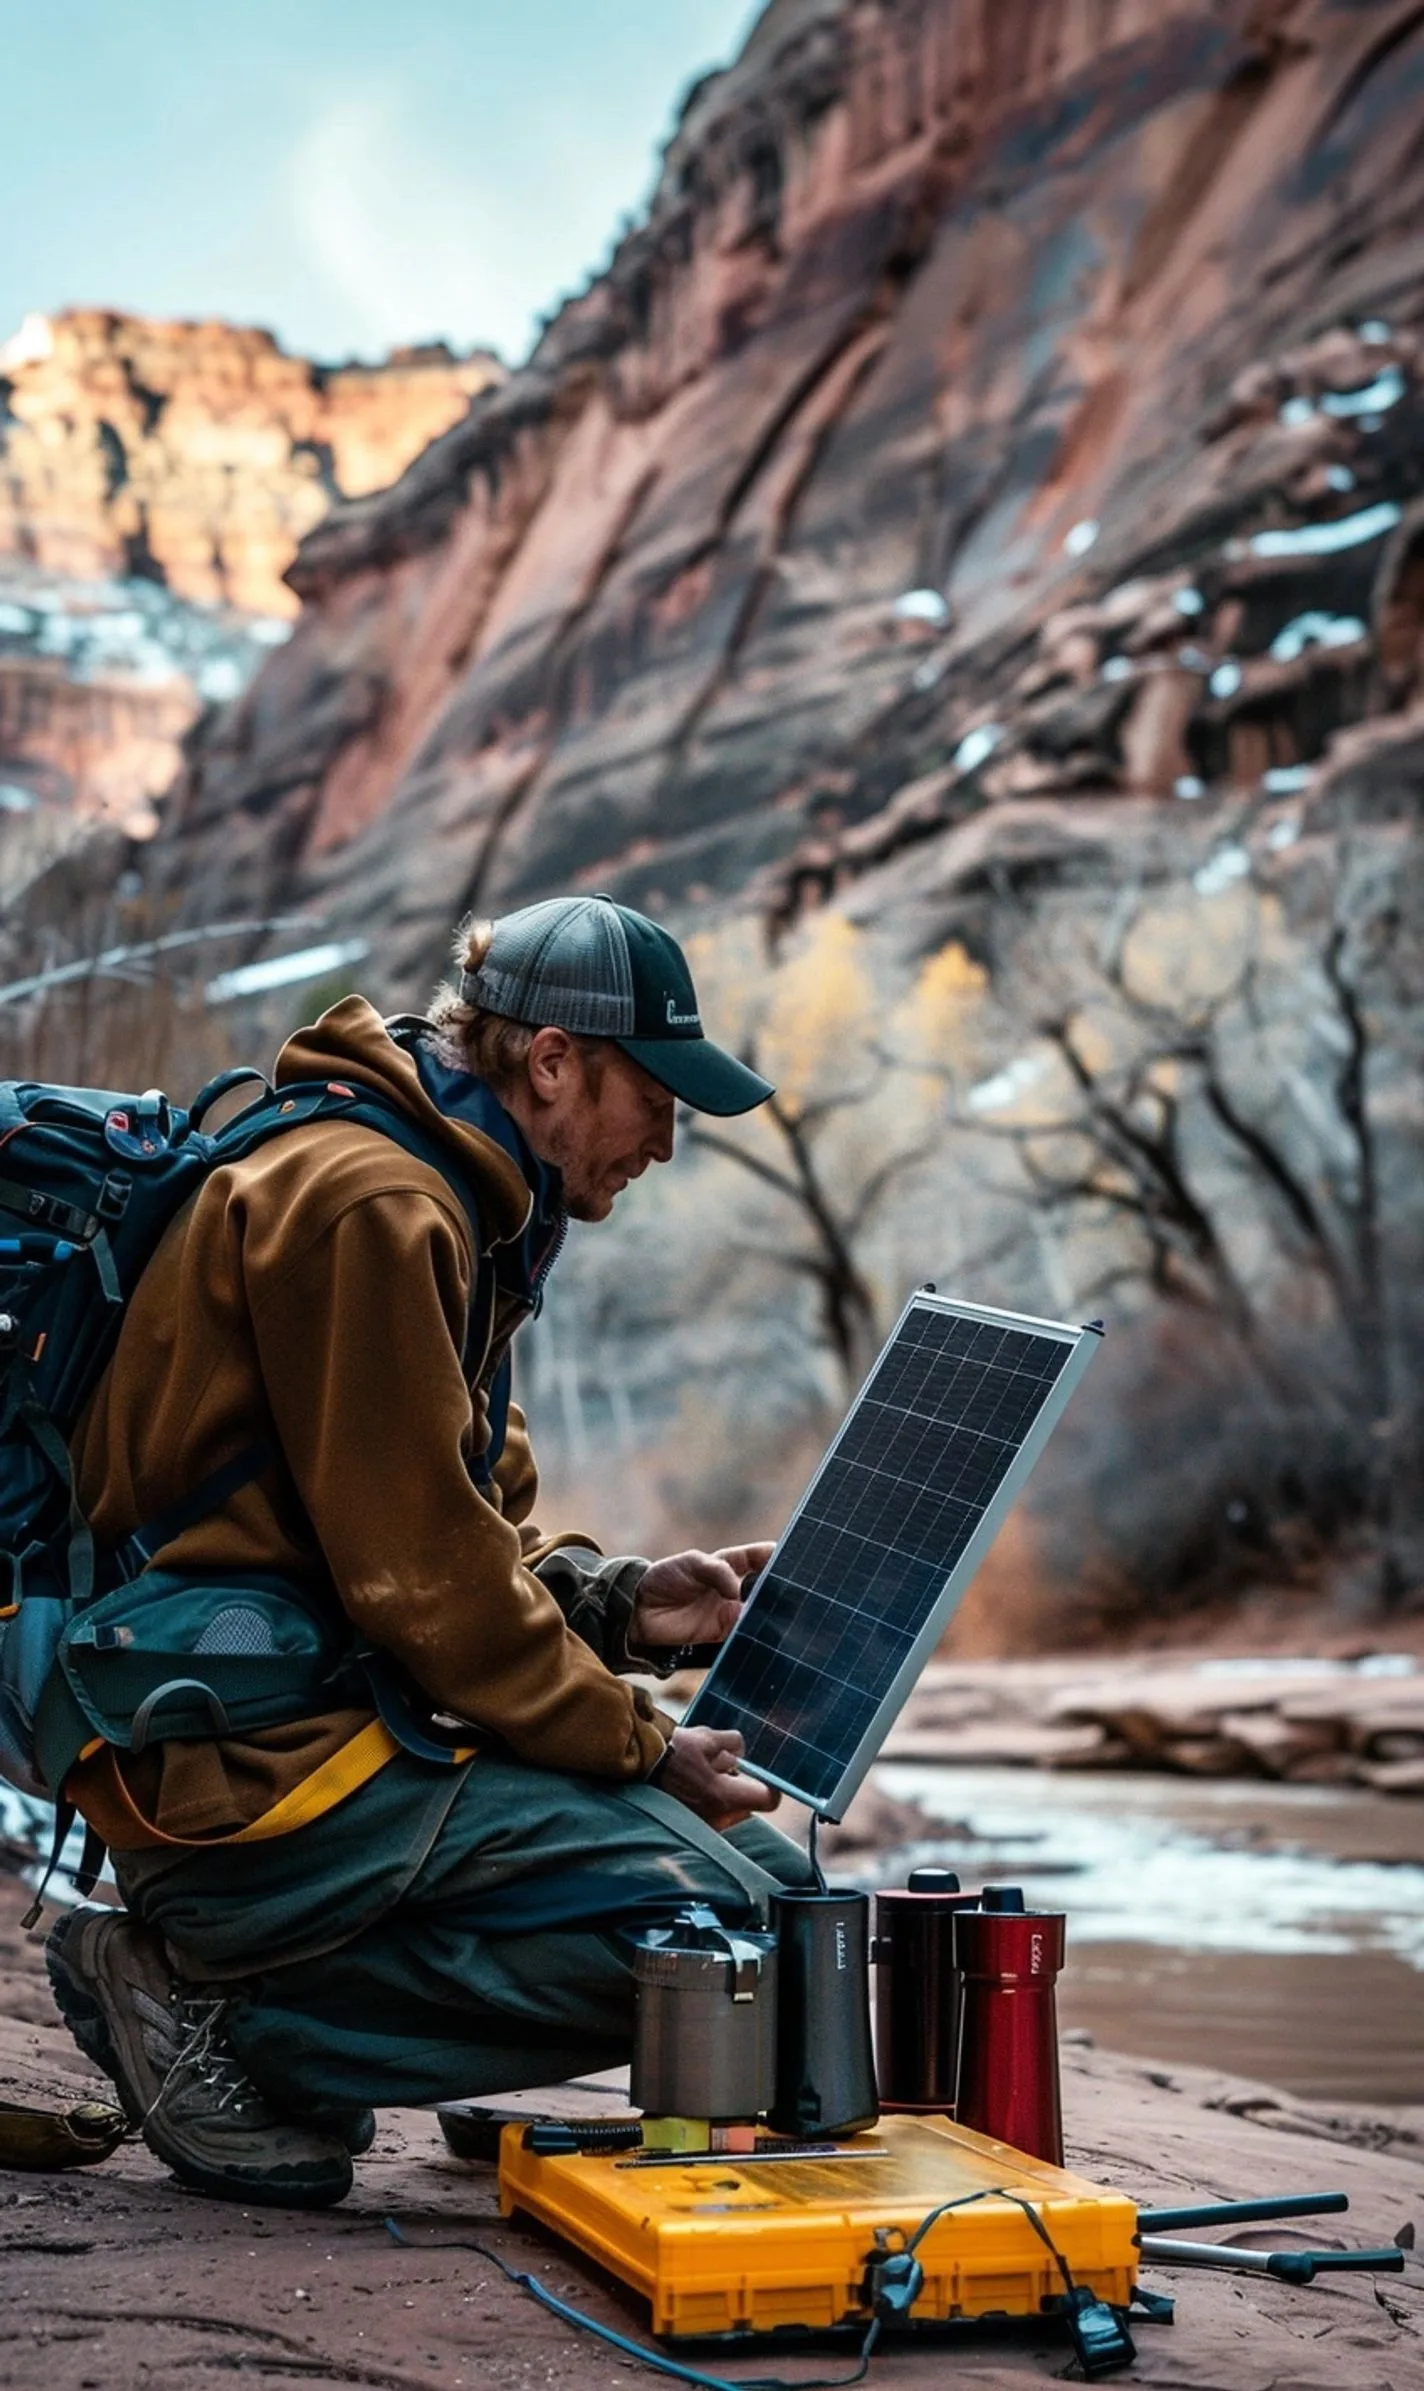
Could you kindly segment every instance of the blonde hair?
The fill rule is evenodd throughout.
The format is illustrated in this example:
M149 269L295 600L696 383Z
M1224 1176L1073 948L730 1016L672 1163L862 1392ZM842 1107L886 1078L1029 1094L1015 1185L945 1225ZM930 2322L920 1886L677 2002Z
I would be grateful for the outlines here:
M457 976L438 987L428 1015L449 1061L485 1080L498 1093L522 1077L537 1026L519 1022L468 1001L461 993L461 983L478 972L489 951L494 933L493 921L472 916L458 927L452 949ZM595 1095L602 1072L604 1040L568 1033L583 1057L587 1082Z

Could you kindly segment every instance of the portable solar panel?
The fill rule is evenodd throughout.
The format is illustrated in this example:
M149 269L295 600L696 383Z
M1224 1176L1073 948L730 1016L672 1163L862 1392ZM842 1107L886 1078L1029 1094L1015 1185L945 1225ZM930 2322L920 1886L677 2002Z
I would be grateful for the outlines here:
M923 1289L910 1299L687 1714L687 1723L738 1730L744 1736L748 1772L786 1791L829 1820L841 1818L1101 1340L1097 1323L1083 1329L949 1300Z

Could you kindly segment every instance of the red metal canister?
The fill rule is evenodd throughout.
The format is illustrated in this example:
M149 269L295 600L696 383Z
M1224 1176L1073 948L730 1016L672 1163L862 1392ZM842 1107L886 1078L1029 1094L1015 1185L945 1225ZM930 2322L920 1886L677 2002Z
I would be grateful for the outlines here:
M956 2110L958 2122L1055 2164L1064 2162L1055 1985L1065 1957L1065 1919L1061 1913L1028 1912L1017 1887L985 1887L979 1909L961 1911L954 1919L955 1958L963 1979Z

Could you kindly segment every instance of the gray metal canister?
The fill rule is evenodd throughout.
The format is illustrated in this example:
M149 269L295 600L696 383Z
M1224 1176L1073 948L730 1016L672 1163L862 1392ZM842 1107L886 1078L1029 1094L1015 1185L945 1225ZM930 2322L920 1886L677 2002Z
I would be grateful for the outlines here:
M751 2123L771 2102L776 2053L776 1941L771 1935L724 1927L711 1909L699 1904L682 1911L670 1927L655 1929L639 1939L635 1955L637 2001L630 2099L646 2115Z

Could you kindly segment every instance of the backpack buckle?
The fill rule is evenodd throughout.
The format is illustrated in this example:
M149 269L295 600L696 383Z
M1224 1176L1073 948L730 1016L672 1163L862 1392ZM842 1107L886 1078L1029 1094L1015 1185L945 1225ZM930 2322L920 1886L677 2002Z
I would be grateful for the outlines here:
M112 1222L119 1222L123 1217L132 1194L133 1182L127 1173L109 1172L101 1184L97 1199L97 1210L101 1219Z
M7 1200L5 1208L14 1211L37 1228L54 1231L63 1238L85 1244L91 1242L99 1225L96 1217L38 1189L16 1188L13 1200Z

